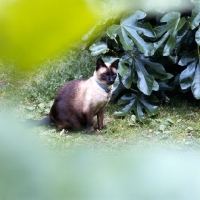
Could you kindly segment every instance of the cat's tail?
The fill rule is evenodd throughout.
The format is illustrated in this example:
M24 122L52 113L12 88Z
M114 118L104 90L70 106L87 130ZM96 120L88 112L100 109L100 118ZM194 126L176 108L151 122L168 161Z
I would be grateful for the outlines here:
M27 120L24 122L26 126L31 127L33 127L36 126L34 127L45 126L54 124L53 120L51 119L49 115L44 118L40 120Z

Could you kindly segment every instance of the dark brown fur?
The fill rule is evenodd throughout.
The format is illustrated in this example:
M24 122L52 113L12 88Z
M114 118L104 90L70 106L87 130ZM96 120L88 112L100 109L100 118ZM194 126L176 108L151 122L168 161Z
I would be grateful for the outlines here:
M106 92L100 85L99 87L98 82L104 87L109 89L112 85L116 77L116 72L118 64L118 60L110 64L106 64L100 59L98 59L96 69L93 76L88 79L80 79L71 81L66 84L59 90L57 94L49 115L51 120L56 124L58 132L64 129L71 128L77 130L79 130L86 126L89 132L94 132L94 116L97 115L98 129L103 129L103 116L104 108L108 102L113 91Z

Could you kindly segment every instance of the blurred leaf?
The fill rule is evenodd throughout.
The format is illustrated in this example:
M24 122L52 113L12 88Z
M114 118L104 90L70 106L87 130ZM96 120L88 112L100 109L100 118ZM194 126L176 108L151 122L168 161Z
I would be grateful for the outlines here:
M2 11L0 17L0 25L1 29L0 34L0 57L6 60L15 60L18 67L25 69L30 69L32 65L36 64L53 55L54 55L67 48L75 42L76 42L100 19L99 15L95 15L91 8L89 8L86 0L52 0L48 2L45 0L33 0L29 1L25 0L18 0L7 4Z
M91 51L91 55L94 56L96 56L102 53L103 54L104 54L109 51L109 50L106 43L102 42L99 42L92 44L89 49Z

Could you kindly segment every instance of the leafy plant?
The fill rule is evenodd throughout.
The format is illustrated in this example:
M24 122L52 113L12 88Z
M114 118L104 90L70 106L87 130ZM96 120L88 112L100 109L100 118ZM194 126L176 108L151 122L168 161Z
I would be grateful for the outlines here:
M175 10L167 13L153 16L140 10L132 11L124 14L119 23L112 25L106 29L106 33L97 39L90 47L91 54L96 56L99 55L103 57L115 57L120 58L118 73L118 77L115 84L113 98L118 100L119 104L126 105L121 111L115 112L115 116L124 116L128 113L133 112L141 122L145 122L149 116L155 115L159 108L151 103L155 102L155 97L162 97L165 101L169 101L169 97L165 93L166 90L174 90L178 87L180 91L185 92L191 89L193 95L196 99L200 99L200 73L199 56L200 34L199 24L200 22L200 4L199 0L192 0L191 4L194 8L182 13Z

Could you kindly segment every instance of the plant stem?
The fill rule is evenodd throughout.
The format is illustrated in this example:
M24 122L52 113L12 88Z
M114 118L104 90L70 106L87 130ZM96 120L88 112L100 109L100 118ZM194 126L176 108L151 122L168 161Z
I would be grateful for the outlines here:
M137 93L140 91L134 90L136 89L128 88L131 90Z

